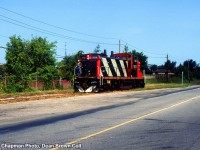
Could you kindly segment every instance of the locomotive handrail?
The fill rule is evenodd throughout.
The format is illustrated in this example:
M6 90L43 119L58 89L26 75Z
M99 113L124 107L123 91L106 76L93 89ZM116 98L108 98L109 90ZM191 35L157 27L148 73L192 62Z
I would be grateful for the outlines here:
M72 87L73 86L76 84L74 84L75 80L75 75L76 77L75 71L76 67L74 67L74 72L72 81L73 80L72 84L73 83Z
M102 70L101 70L103 67L106 68L103 66L101 66L100 69L100 86L104 85L103 84L103 77Z

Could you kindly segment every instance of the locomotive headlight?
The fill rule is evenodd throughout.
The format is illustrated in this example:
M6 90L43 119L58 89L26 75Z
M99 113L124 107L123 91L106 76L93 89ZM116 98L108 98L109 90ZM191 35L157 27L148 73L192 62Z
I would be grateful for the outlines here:
M107 80L107 84L111 84L111 81L109 80Z

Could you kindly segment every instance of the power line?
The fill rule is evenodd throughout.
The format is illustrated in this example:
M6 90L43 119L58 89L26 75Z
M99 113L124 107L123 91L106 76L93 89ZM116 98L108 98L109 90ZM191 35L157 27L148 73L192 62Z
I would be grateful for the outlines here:
M67 31L69 32L78 34L87 36L92 37L106 39L111 39L118 40L117 38L109 37L98 36L89 34L76 31L64 28L50 24L36 19L29 17L19 13L13 11L2 7L0 7L0 9L2 9L6 11L22 17L26 18L39 23L55 28ZM64 36L66 38L68 38L68 39L77 41L82 42L93 43L97 44L112 45L118 45L118 44L105 43L101 42L87 41L88 40L79 39L67 36ZM120 41L122 41L133 47L137 49L145 52L150 54L159 55L164 55L162 54L157 54L150 52L142 50L130 44L123 40ZM63 36L63 35L58 34L59 36ZM45 32L50 32L46 30L45 30ZM121 44L119 45L124 45L125 44ZM42 29L36 28L40 30ZM28 26L30 26L29 24ZM53 34L55 34L54 32Z
M76 38L60 34L43 29L36 27L33 26L16 20L2 15L0 15L0 16L16 22L21 24L17 24L13 22L7 20L1 19L0 20L22 27L28 29L43 33L53 36L60 37L58 38L63 38L75 41L83 42L88 43L98 44L107 45L118 45L118 44L102 42L90 41L78 38ZM117 38L109 37L98 36L89 34L76 31L72 30L57 26L41 21L24 15L13 11L2 7L0 7L0 9L25 18L42 24L55 28L66 31L73 33L74 33L86 36L98 38L105 39L111 39L118 40ZM122 41L135 49L142 51L146 53L152 54L155 55L161 55L163 56L165 54L158 54L147 51L145 51L130 44L123 40L120 41ZM119 45L123 45L125 44L121 44Z
M6 47L0 46L0 48L6 49Z
M129 43L123 40L120 41L122 41L133 48L134 49L139 50L143 52L155 55L164 56L164 54L160 54L154 53L147 51L145 51L137 47L136 47Z
M1 20L5 22L7 22L11 24L12 24L28 29L43 33L54 36L67 39L80 42L91 43L95 44L110 45L117 45L119 44L110 43L98 42L94 41L90 41L81 39L68 36L60 34L53 32L43 29L36 27L33 26L22 22L16 20L2 15L0 15L0 16L10 20L12 21L9 21L4 19L0 19ZM16 24L19 23L21 24ZM15 23L16 22L18 23Z
M6 38L10 38L4 35L0 35L0 37Z
M151 57L148 56L148 58L167 58L165 57L153 57L149 56Z
M26 18L39 23L49 26L55 28L67 31L69 32L78 34L87 36L92 37L104 39L113 39L117 40L117 38L109 37L98 36L89 34L76 31L60 27L47 23L44 22L30 17L24 15L10 10L2 7L0 7L0 9L2 9L6 11L22 17Z

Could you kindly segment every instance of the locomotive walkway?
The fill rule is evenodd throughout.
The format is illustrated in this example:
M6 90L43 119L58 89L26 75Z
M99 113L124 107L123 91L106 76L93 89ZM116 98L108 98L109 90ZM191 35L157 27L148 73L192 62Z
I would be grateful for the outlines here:
M16 128L24 128L34 126L42 125L52 123L59 121L65 120L69 118L74 118L79 116L97 112L103 110L109 109L132 104L136 102L141 99L161 96L190 89L200 88L197 86L193 86L186 88L164 89L144 91L127 91L119 92L90 94L86 94L83 96L78 96L66 98L54 98L36 101L20 102L16 103L2 104L0 106L0 129L7 127L8 129L12 129L12 126ZM126 99L122 101L119 97L125 97Z

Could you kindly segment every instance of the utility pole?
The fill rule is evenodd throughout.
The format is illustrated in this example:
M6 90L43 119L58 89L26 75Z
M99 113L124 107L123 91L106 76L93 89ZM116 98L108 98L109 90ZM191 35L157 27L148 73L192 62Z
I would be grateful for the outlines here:
M169 81L169 77L168 74L169 70L167 69L169 69L168 58L168 53L167 56L167 61L166 66L167 64L166 68L167 72L167 83Z
M182 72L182 86L183 84L183 76L184 74L182 70Z
M121 47L121 43L119 39L119 54L121 50L120 51Z
M190 80L189 69L189 58L188 60L188 81L190 84Z

